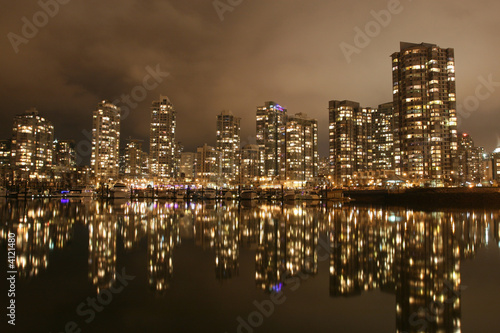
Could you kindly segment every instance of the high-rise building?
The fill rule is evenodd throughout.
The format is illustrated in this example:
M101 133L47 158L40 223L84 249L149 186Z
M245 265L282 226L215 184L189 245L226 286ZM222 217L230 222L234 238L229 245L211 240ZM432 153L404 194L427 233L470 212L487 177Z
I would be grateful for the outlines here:
M120 108L108 101L104 100L98 104L98 106L93 115L92 149L91 166L96 183L116 181L119 174L119 153L120 131Z
M142 140L133 139L129 138L125 148L124 155L124 175L128 177L135 178L139 178L144 176L145 165L147 165L146 157L147 160L147 156L143 150L142 146L143 142Z
M10 139L8 140L0 140L0 181L2 184L7 183L11 180L12 176L10 171L12 170L11 165L11 141Z
M55 148L54 159L54 165L59 167L72 168L76 167L76 151L75 149L76 145L74 140L55 140L54 143Z
M379 105L377 110L372 115L372 129L373 151L373 170L377 171L380 170L393 170L394 166L394 141L393 106L393 102L383 104Z
M175 179L179 179L181 175L180 170L180 164L181 156L184 150L184 145L180 141L176 143L175 150L174 169L174 177Z
M444 49L432 44L415 44L401 42L400 51L392 54L393 76L393 92L395 127L395 164L397 174L405 176L419 183L426 182L436 185L452 181L456 171L457 133L455 71L454 49Z
M53 143L54 148L53 167L53 177L55 182L60 186L69 188L77 185L78 181L78 176L76 162L76 157L75 142L72 140L55 140Z
M493 184L494 176L493 174L494 170L493 160L490 153L483 152L481 160L482 160L481 167L481 181L485 186L489 186Z
M483 159L484 149L481 147L476 147L470 135L466 133L461 133L458 137L457 162L457 173L458 181L462 184L468 183L475 184L482 182L483 166Z
M353 177L354 173L364 171L372 170L373 143L372 134L372 116L376 110L369 108L362 108L359 103L351 101L341 101L333 100L329 102L329 136L330 158L331 173L336 184L339 185L349 185Z
M288 181L300 183L300 185L304 185L309 181L318 176L318 123L316 119L308 118L306 114L299 113L294 116L289 117L286 127L286 178Z
M51 167L53 163L53 144L54 128L52 124L39 114L35 107L22 114L14 117L13 126L13 130L11 150L11 156L12 166L19 170L33 173L42 171L44 168Z
M168 97L164 96L160 96L160 100L152 102L151 115L150 138L150 171L151 175L161 181L167 181L176 177L176 168L177 142L175 141L176 131L176 112Z
M221 172L220 171L220 152L215 148L206 144L205 145L197 148L196 171L196 176L197 180L206 186L208 185L217 186L220 179Z
M13 142L9 139L7 140L0 140L0 167L10 166L11 160L11 142Z
M330 175L330 162L328 157L321 157L319 158L318 167L318 173L320 176L327 177Z
M258 180L259 176L259 145L254 145L249 144L244 146L241 150L240 178L240 183L245 184L253 184Z
M259 146L260 175L269 180L285 180L285 172L286 134L287 110L275 102L269 101L263 106L257 108L257 120L256 124L257 142Z
M236 117L229 111L222 111L217 117L217 148L221 153L221 170L224 178L229 181L233 181L238 178L239 168L240 131L240 118Z
M500 147L499 147L495 149L491 155L492 167L492 179L496 181L498 184L500 181Z
M184 152L181 154L180 163L180 168L181 178L183 178L187 180L190 179L190 180L194 179L195 175L195 173L196 153L190 152Z

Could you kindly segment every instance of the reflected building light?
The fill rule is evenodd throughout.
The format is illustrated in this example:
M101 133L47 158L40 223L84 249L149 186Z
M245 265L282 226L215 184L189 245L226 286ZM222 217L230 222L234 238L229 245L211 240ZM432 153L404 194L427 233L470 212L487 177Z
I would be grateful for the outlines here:
M216 228L215 245L215 249L216 265L215 270L217 279L221 281L232 278L231 277L239 275L239 242L240 244L239 236L239 219L231 217L231 211L227 211L219 215Z
M112 208L109 204L96 202L96 211L93 219L89 225L89 278L96 287L98 292L103 289L111 288L116 276L116 256L117 216L113 214Z
M148 222L148 229L147 233L148 245L148 277L150 289L157 295L164 295L165 291L170 287L170 283L173 275L173 253L174 247L180 243L180 236L178 219L181 210L162 206L157 206Z

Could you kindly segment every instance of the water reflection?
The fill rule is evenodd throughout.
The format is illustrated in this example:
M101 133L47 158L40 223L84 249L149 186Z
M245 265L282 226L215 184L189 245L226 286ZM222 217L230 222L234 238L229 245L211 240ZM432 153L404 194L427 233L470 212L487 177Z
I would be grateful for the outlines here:
M141 241L147 244L147 274L150 291L157 295L163 295L172 285L175 269L173 261L176 250L185 241L191 241L198 247L213 254L214 279L225 281L239 276L241 249L255 252L255 285L266 293L286 289L290 277L308 278L318 274L319 261L329 260L329 285L324 289L332 297L352 297L377 289L396 296L396 332L461 331L461 277L460 270L462 261L473 258L480 248L494 242L500 246L500 220L498 211L451 210L436 212L423 212L390 207L380 208L334 205L273 205L239 204L230 202L176 203L116 201L112 202L35 200L20 201L2 200L0 204L0 214L2 218L1 241L5 245L8 232L14 232L17 236L16 251L19 276L32 279L48 268L50 251L63 250L75 237L75 224L88 229L88 278L98 291L110 287L116 277L117 253L124 252L141 251ZM329 256L321 256L317 253L321 248L329 250Z
M3 223L1 234L2 243L6 241L8 233L16 233L16 260L18 273L20 277L34 277L48 268L48 255L51 250L64 248L71 240L73 236L73 226L77 219L77 215L75 211L71 211L66 204L58 201L13 201L2 199L0 202L0 215Z
M119 206L117 210L111 205L107 203L95 202L92 206L92 213L88 220L89 244L89 278L97 288L98 292L102 289L106 289L111 287L116 277L116 258L117 218L121 215L122 211Z
M148 276L150 289L161 296L169 287L173 272L173 251L175 246L180 244L179 229L179 210L167 204L162 206L161 205L155 206L148 222L148 230L147 234L148 246Z
M224 206L216 212L216 222L214 238L215 254L215 266L216 278L221 281L239 275L239 216L237 208L234 206Z

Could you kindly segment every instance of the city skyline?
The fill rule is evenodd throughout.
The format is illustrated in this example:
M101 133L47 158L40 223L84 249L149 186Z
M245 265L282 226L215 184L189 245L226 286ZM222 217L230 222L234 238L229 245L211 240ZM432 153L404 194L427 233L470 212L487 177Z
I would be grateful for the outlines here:
M2 178L5 183L26 180L51 184L89 184L88 176L94 184L115 183L123 180L130 184L187 182L197 185L231 187L236 185L273 186L281 184L289 188L324 185L345 186L386 186L393 181L420 186L490 186L498 182L500 167L499 147L490 153L475 145L470 135L456 131L454 50L427 43L416 44L401 42L401 52L393 53L394 101L380 105L376 108L360 106L359 102L334 100L329 102L329 157L321 160L318 153L318 121L303 113L289 115L286 108L273 101L268 101L256 108L257 145L241 145L240 130L242 120L226 109L216 116L217 130L217 148L205 143L197 146L196 152L185 152L183 144L176 140L177 114L169 97L160 95L159 100L151 101L150 152L143 150L143 140L132 138L120 139L121 109L108 101L101 101L93 113L91 160L90 167L78 164L78 147L73 140L54 140L54 126L33 108L15 117L13 121L12 140L1 140Z
M19 332L153 332L157 331L218 333L315 332L497 332L499 325L495 314L500 304L500 69L497 63L500 1L488 0L363 0L359 1L289 0L38 0L30 1L4 1L0 15L1 74L0 87L0 240L6 260L6 325Z
M168 94L178 111L179 139L189 151L194 151L200 140L214 146L212 114L228 108L246 124L241 129L242 143L252 143L253 125L250 121L256 101L277 100L293 114L303 112L323 123L327 120L325 100L338 99L354 100L373 107L391 100L390 55L401 40L417 43L427 41L445 47L453 47L457 55L457 102L462 105L466 100L474 105L477 88L489 98L479 100L479 105L466 113L457 129L471 134L477 144L491 151L497 147L499 134L495 126L500 120L497 110L500 100L496 93L498 72L491 43L498 23L492 14L499 5L495 2L482 1L477 3L445 1L433 6L434 11L428 12L427 1L411 2L401 1L397 11L375 37L370 37L365 47L358 47L355 42L357 27L363 32L369 22L377 22L372 13L388 10L388 1L348 4L315 2L306 4L298 2L243 2L231 12L224 12L223 22L211 2L189 4L120 2L120 13L108 15L116 3L81 3L73 1L60 6L58 13L27 42L19 45L17 54L9 39L3 38L2 49L6 51L3 66L4 79L0 90L4 101L3 119L0 128L5 133L13 116L33 106L49 119L53 119L57 137L63 139L86 140L82 131L91 131L91 123L87 117L97 102L103 99L118 100L121 107L130 105L121 99L121 95L128 95L148 77L147 86L153 88L142 101L132 99L127 118L123 122L123 136L147 140L149 131L147 119L151 100L160 94ZM37 3L27 4L10 4L2 19L0 27L5 37L10 33L22 35L23 16L30 20L41 8ZM284 18L279 25L266 24L260 28L247 29L261 14L268 18L278 15ZM320 156L326 156L328 128L319 127ZM340 46L343 42L356 48L360 52L351 54L349 63ZM160 43L153 32L167 32ZM204 126L189 123L194 114ZM84 30L88 38L74 39ZM107 25L95 24L97 20L105 19ZM415 20L423 23L417 27L409 23ZM135 29L125 28L131 21ZM192 137L193 130L200 138ZM124 28L124 34L115 33Z

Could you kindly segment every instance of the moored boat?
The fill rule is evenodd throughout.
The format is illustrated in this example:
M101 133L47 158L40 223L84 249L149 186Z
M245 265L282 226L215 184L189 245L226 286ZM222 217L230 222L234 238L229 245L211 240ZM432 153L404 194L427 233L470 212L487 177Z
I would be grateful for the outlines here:
M301 191L301 192L297 194L296 199L299 200L320 200L320 195L316 192L311 190L307 190L305 191Z
M211 199L216 199L216 190L214 189L206 189L202 191L202 198L204 199L213 200Z
M222 198L225 200L231 200L235 199L236 196L234 192L230 190L227 190L227 191L223 193Z
M243 200L254 200L258 198L257 193L253 190L242 190L240 194L240 199Z
M294 190L289 190L284 193L283 199L286 201L292 201L296 200L297 196L297 195Z
M84 187L80 187L71 189L67 195L69 197L92 197L94 193L94 191L92 187L91 186L88 186Z
M175 193L175 199L178 200L182 200L186 198L187 194L185 190L177 190Z
M130 188L125 184L120 182L116 182L110 190L111 197L115 199L126 198L130 198L131 193Z

